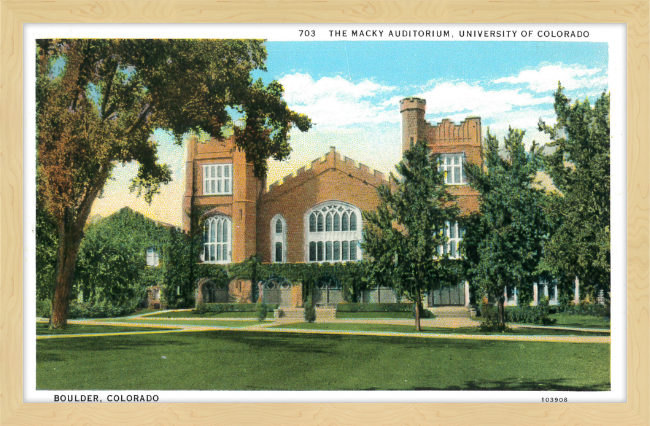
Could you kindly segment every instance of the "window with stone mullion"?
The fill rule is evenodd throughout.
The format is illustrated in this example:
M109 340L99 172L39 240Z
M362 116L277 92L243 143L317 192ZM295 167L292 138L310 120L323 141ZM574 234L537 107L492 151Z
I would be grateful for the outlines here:
M306 238L308 242L307 249L307 262L330 262L357 261L357 246L360 239L360 230L357 222L361 219L359 210L343 204L332 203L332 204L318 207L309 213L306 221L308 228Z

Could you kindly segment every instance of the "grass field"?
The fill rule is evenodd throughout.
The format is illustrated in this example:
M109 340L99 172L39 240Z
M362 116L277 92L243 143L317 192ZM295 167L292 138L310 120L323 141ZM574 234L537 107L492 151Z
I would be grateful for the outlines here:
M393 389L412 390L434 389L457 390L581 390L585 391L610 390L610 344L587 344L430 339L399 337L349 336L226 331L196 332L37 340L37 389L192 390L220 389L225 390L361 390Z
M179 312L165 312L151 315L147 315L145 318L165 317L166 318L257 318L257 312L225 312L221 313L209 312L202 314L198 314L193 311L181 311ZM274 313L270 312L267 316L272 317Z
M481 331L478 327L443 328L439 327L422 327L422 333L447 334L461 334L484 335L496 334L517 335L548 335L599 336L610 336L609 332L579 332L568 330L564 330L537 328L524 328L512 329L505 333ZM358 331L394 332L407 333L418 333L413 325L379 324L362 324L330 323L302 323L279 324L272 328L311 330L325 330Z
M36 335L48 335L71 334L81 334L110 333L119 332L142 331L160 331L160 328L140 327L118 326L87 325L83 324L69 324L64 330L50 330L47 323L37 323L36 330Z
M164 319L146 319L147 317L142 318L132 319L106 319L105 322L115 322L129 324L143 324L164 325L168 324L173 325L213 326L234 327L244 327L259 324L260 322L256 320L252 321L240 320L233 321L223 320L206 320L172 319L168 320Z
M552 314L548 317L558 321L553 326L575 327L580 328L593 328L610 329L610 321L605 322L602 317L574 315L558 314Z
M336 318L341 319L360 319L364 318L373 319L389 318L394 319L413 319L413 314L410 312L340 312L336 311Z

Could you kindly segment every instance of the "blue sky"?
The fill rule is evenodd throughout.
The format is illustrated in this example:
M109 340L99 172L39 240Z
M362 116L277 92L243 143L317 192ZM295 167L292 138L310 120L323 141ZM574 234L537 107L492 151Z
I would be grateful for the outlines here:
M607 43L450 41L446 42L406 41L337 41L333 42L267 42L267 72L256 71L253 76L266 81L279 80L285 88L285 98L292 109L309 115L315 124L307 133L293 132L291 142L293 151L289 160L282 162L271 161L268 182L272 183L327 152L332 145L342 154L381 171L390 172L401 157L399 99L409 96L418 96L427 99L427 120L433 124L447 117L458 123L468 116L481 116L484 135L487 129L501 137L510 126L526 130L525 142L547 143L547 138L535 128L540 117L550 123L554 123L553 96L559 79L572 99L595 98L608 88L608 48ZM177 145L161 131L153 135L159 143L161 160L172 167L174 179L150 205L128 193L128 182L136 172L136 165L118 166L101 199L93 204L93 214L107 215L127 204L154 219L176 224L181 222L181 199L184 187L185 147Z

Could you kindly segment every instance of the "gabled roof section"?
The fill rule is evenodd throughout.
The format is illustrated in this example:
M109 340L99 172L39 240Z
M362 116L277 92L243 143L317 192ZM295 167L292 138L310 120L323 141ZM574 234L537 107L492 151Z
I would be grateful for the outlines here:
M361 163L357 163L350 158L343 156L332 146L327 154L312 161L309 166L303 166L293 173L286 176L280 180L271 184L266 195L278 195L291 190L309 180L314 178L328 170L337 170L351 177L362 181L374 187L378 187L384 184L389 184L389 180L385 173L372 169Z

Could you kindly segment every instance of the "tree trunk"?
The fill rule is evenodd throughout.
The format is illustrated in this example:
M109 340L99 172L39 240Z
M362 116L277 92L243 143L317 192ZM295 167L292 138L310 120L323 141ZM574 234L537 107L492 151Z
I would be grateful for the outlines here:
M61 329L67 326L69 298L74 276L79 247L83 236L83 227L77 225L78 221L70 219L71 214L67 211L66 218L59 227L59 240L57 270L54 295L52 303L52 310L50 323L50 327L56 329Z
M419 290L416 292L415 309L415 323L416 329L419 333L421 330L421 324L420 320L421 310L421 296Z
M499 326L503 326L505 322L504 319L504 310L505 298L503 294L499 296L498 301L498 324Z

